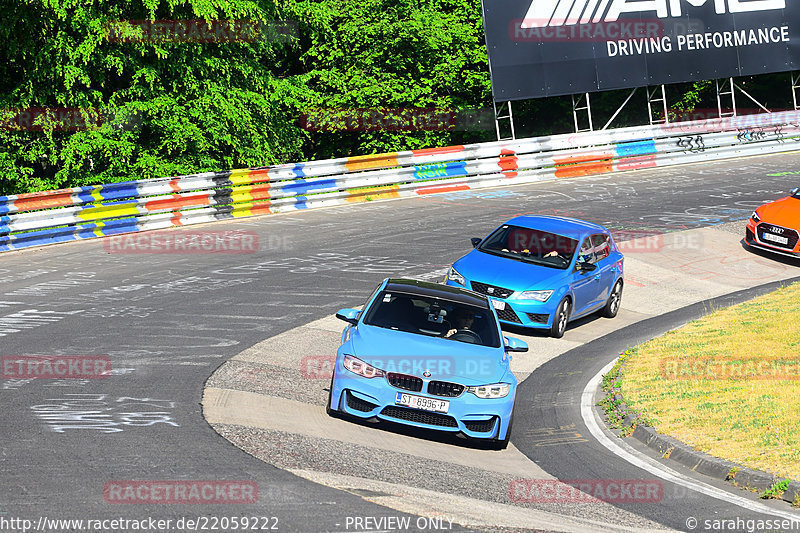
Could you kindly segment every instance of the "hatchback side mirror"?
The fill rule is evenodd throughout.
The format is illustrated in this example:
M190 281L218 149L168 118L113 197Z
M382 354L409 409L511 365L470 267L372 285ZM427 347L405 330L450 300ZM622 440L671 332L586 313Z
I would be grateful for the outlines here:
M471 237L471 242L473 246L473 247L477 247L480 243L482 240L481 238L473 237L472 239Z
M586 262L580 262L576 264L578 271L583 271L590 272L596 270L597 266L594 264Z

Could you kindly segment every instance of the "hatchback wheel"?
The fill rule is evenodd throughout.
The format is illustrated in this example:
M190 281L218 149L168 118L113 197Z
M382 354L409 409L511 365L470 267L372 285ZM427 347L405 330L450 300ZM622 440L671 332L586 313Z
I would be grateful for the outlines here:
M623 284L622 280L618 280L613 287L605 306L601 312L603 317L610 318L614 318L617 314L621 304Z
M567 299L563 299L560 303L554 316L553 322L550 333L553 338L560 338L564 335L569 318L571 307L570 301Z

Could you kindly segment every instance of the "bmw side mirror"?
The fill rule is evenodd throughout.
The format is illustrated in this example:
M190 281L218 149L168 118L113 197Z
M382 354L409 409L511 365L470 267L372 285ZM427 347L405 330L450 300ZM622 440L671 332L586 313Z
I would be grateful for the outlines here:
M471 242L473 246L473 247L477 247L480 243L482 240L481 238L473 237L472 239L471 237Z
M335 316L339 319L347 322L353 325L357 325L360 311L356 309L342 309L337 312Z
M527 343L519 339L512 337L504 337L505 341L505 350L507 353L516 352L528 352L528 347Z

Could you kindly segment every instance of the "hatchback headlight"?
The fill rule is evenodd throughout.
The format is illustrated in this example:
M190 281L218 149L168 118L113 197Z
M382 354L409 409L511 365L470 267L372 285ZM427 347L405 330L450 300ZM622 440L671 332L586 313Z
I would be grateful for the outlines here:
M554 292L553 290L539 290L535 291L524 291L516 298L526 300L535 300L541 302L546 302Z
M344 367L348 370L361 376L367 378L384 377L385 375L383 370L376 368L361 360L350 355L345 355L344 360Z
M466 286L465 279L456 269L451 266L446 277L446 281L453 281L463 286Z
M497 383L495 384L476 386L471 386L467 388L467 391L475 395L479 398L485 399L502 398L508 395L510 390L510 384L504 383Z

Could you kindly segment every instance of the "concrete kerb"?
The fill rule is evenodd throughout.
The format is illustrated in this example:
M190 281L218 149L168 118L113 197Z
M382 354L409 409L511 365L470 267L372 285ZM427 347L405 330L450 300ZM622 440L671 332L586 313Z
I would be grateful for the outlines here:
M683 443L669 436L660 434L652 427L637 424L632 436L650 448L661 454L663 458L675 461L697 472L719 480L727 481L739 487L752 491L763 492L771 488L778 482L784 479L762 471L751 469L730 461L712 456ZM782 495L783 500L793 504L800 497L800 484L796 481L791 481L788 488Z

